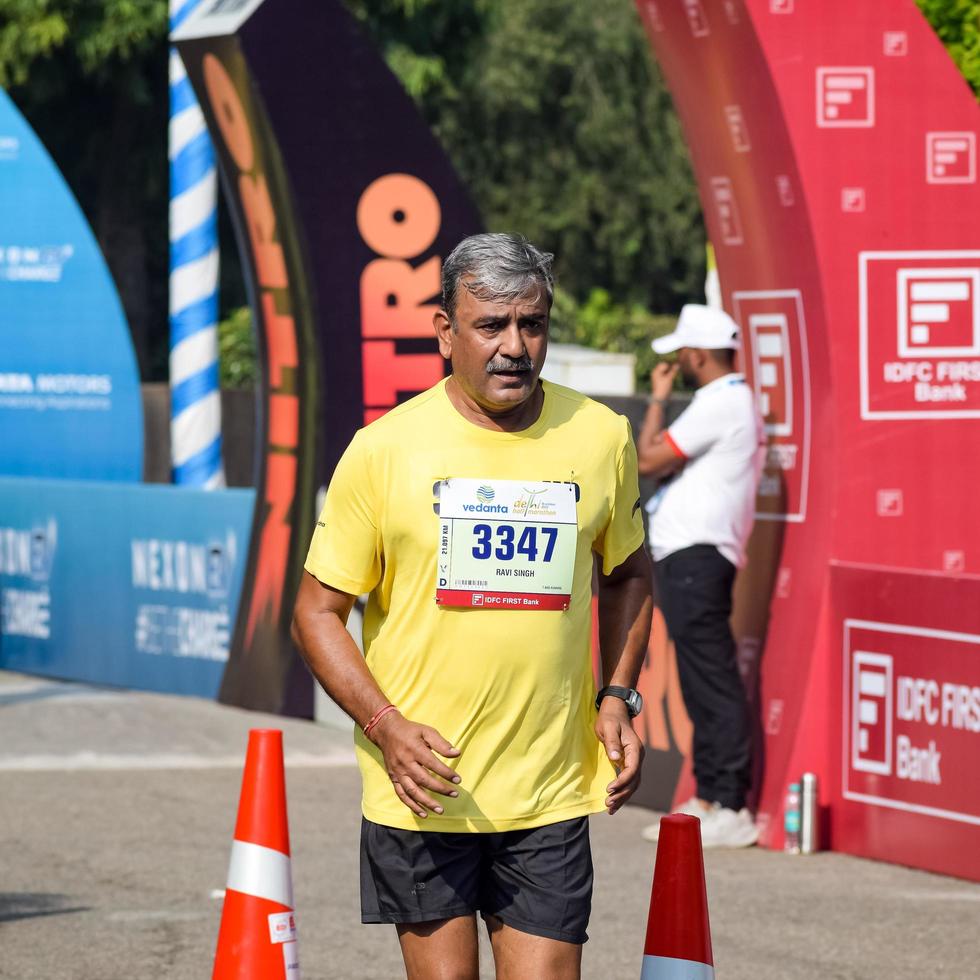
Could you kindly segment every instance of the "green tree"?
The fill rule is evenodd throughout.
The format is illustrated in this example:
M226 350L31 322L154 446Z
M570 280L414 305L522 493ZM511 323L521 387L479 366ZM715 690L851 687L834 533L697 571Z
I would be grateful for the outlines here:
M917 0L918 5L944 44L975 94L980 95L980 2L976 0Z
M258 371L255 333L253 329L251 310L247 305L235 309L218 324L219 362L220 382L221 388L249 388L258 383Z
M625 0L592 0L587 4L556 0L468 0L446 5L435 0L351 0L352 9L361 17L444 144L491 230L518 230L557 255L557 271L566 290L583 302L594 288L605 288L617 301L670 312L701 292L704 273L704 234L694 180L670 96L650 53L633 4Z
M565 290L557 289L552 310L550 336L554 342L571 343L606 351L633 354L636 359L635 372L638 391L650 391L650 372L661 357L653 352L649 342L653 339L672 332L676 326L676 316L669 314L652 314L640 304L617 303L605 289L593 289L584 303L580 304Z

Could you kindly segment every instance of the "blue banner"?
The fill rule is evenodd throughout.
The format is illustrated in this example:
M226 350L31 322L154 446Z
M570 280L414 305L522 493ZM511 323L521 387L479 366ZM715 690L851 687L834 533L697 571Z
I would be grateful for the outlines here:
M254 490L199 491L156 485L135 485L0 478L0 668L84 681L215 698L227 660L241 593L255 499Z
M7 95L0 89L0 434L0 475L139 481L142 475L143 443L142 406L138 373L127 322L101 251L78 205L53 161Z

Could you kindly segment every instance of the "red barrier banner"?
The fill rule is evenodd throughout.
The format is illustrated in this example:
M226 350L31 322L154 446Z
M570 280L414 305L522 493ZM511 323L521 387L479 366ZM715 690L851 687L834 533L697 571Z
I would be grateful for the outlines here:
M975 765L980 737L980 634L933 629L899 623L848 619L844 621L843 651L844 699L842 741L846 751L842 759L844 799L915 813L980 825L980 787L976 780L962 778Z

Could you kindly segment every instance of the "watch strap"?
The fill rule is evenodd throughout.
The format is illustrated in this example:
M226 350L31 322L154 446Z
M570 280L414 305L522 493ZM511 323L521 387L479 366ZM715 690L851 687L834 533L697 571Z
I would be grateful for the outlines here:
M632 705L633 697L636 693L633 689L620 686L610 685L604 687L598 692L595 703L598 711L602 700L607 696L617 697L626 703L631 717L636 716Z

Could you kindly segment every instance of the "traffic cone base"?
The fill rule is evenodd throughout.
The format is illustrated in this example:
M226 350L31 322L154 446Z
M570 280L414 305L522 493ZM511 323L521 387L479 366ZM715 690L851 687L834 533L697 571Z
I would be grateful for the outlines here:
M669 957L644 955L641 980L714 980L714 972L713 967L696 961L677 959Z
M298 949L292 887L281 730L251 730L250 734L213 973L212 980L300 980Z

